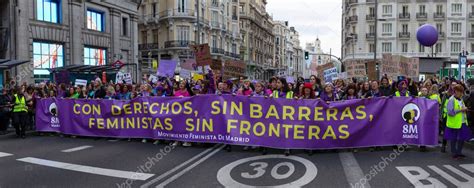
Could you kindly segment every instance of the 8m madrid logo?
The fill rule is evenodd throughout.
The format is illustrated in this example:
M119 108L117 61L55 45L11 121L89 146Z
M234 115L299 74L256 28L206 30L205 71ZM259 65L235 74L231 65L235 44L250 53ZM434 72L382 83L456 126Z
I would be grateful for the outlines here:
M419 120L421 113L421 112L419 108L416 104L412 103L407 103L403 108L401 113L403 120L407 123L403 125L403 129L402 134L403 132L403 138L411 138L418 139L418 127L415 123Z

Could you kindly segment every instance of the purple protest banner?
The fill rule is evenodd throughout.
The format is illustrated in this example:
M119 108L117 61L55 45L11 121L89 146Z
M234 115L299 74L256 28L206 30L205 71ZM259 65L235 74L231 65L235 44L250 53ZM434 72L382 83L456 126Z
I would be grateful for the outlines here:
M157 73L158 76L167 77L173 77L175 74L175 70L177 65L177 61L173 60L160 60L160 61Z
M38 131L47 131L60 132L65 134L100 137L133 138L147 138L186 141L193 142L203 142L261 146L276 148L315 149L346 148L400 145L398 144L419 145L437 145L438 139L438 106L436 101L419 98L383 98L343 101L328 104L319 100L296 100L255 98L232 96L203 95L187 98L167 98L155 97L139 98L131 101L103 100L42 99L37 105L36 126Z

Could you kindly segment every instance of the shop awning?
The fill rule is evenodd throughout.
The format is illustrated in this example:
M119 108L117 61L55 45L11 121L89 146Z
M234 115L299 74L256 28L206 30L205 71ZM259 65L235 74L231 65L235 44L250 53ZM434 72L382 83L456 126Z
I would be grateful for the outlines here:
M53 69L49 69L50 72L57 72L66 71L74 73L86 73L84 72L92 73L111 72L118 72L120 69L120 67L118 67L110 65L95 66L91 65L67 65L67 66L55 68ZM130 64L124 64L124 66L130 65L134 65L136 64L132 64L128 63Z
M0 69L10 69L17 66L22 64L27 63L30 61L28 60L18 60L4 59L0 59Z

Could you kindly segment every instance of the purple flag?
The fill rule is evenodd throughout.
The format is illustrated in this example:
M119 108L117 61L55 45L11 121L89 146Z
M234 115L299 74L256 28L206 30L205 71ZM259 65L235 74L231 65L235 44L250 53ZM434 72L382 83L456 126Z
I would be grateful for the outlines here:
M157 73L158 76L167 77L173 77L175 74L175 70L177 65L177 61L173 60L160 60L159 67Z

